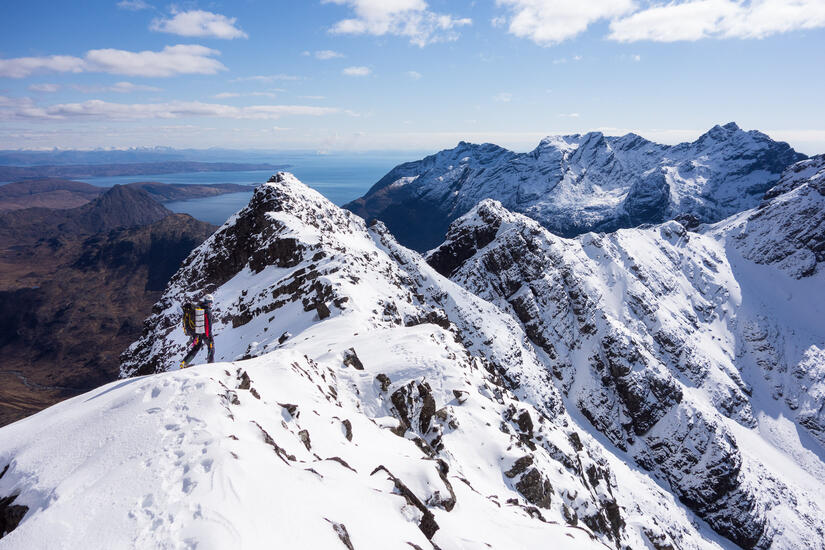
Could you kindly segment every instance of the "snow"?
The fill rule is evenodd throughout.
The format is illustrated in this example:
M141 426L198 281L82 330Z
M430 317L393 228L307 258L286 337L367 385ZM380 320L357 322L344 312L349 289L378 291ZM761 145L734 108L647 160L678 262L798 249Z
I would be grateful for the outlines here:
M410 235L409 219L398 210L418 212L418 230L427 234L428 248L437 244L443 236L440 227L430 222L433 212L439 212L448 223L463 215L484 199L495 199L508 209L531 217L556 234L572 237L588 231L612 231L618 228L658 222L688 214L704 222L714 222L757 205L765 191L775 185L784 168L804 158L784 143L774 141L758 131L744 131L734 124L714 127L694 142L667 146L648 141L634 134L611 138L598 132L545 137L533 151L517 154L489 144L475 145L464 143L421 160L400 165L391 171L362 198L347 206L365 217L382 219L404 242L418 242L420 235ZM801 169L799 178L808 173Z
M486 200L452 225L446 242L427 256L437 266L444 255L456 254L467 260L450 274L453 280L520 320L536 345L545 349L544 363L557 374L567 411L579 410L619 453L653 471L656 478L676 493L690 498L709 489L723 464L731 464L734 490L720 511L707 513L715 526L765 524L735 536L760 538L759 546L776 548L821 547L822 519L825 500L824 404L825 386L823 316L825 312L825 274L816 266L804 276L780 255L771 261L753 253L754 246L785 250L792 256L796 246L814 249L822 242L815 230L825 209L821 194L797 178L790 190L760 206L693 234L674 221L650 228L621 230L607 235L587 234L572 240L550 234L535 221L507 211L500 204ZM482 247L465 249L484 225L496 235ZM809 236L799 244L787 244L799 233ZM647 384L656 384L658 391L638 392ZM646 410L656 415L650 429ZM598 366L608 361L608 372ZM806 166L805 173L820 173Z
M449 281L417 254L399 245L380 222L368 228L360 218L338 208L287 173L258 188L251 202L189 256L147 321L147 334L127 350L122 369L127 377L0 429L0 494L30 508L18 527L0 540L0 548L347 548L443 548L637 548L728 549L736 546L714 530L733 520L735 534L763 521L762 548L820 548L825 471L821 441L800 422L816 426L825 394L822 324L813 322L823 309L823 270L798 279L775 264L759 265L746 257L734 236L754 212L692 234L676 223L565 240L487 200L454 225L455 231L482 232L498 217L495 238L473 252ZM187 343L178 325L177 303L206 290L215 295L216 363L173 372ZM642 401L653 420L641 434L632 430L650 419L627 407L593 362L610 352L611 368L628 368L627 380L668 390ZM735 465L741 465L721 512L691 509L682 501L715 489L708 474ZM668 353L663 335L679 341L685 353ZM475 162L464 143L453 164ZM622 146L646 150L630 136ZM439 528L432 534L424 526L431 519Z

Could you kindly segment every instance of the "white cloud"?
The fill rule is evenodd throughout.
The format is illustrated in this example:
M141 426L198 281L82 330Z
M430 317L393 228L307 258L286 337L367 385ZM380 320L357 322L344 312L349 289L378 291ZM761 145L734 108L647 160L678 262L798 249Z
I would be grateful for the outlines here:
M157 77L166 77L181 74L214 74L227 68L213 57L220 51L197 45L166 46L162 51L146 51L136 52L113 49L101 49L88 51L83 58L57 55L41 57L32 57L0 59L0 77L21 78L40 72L101 72L134 76Z
M339 21L329 30L336 34L367 34L376 36L393 35L409 38L410 43L422 47L434 42L453 41L459 37L458 28L473 24L470 18L458 18L448 14L441 14L430 11L425 0L323 0L324 2L348 6L354 13L355 17Z
M53 93L59 91L60 87L61 86L57 84L44 83L40 84L33 84L28 86L28 90L36 92Z
M143 0L122 0L117 3L117 7L123 9L131 11L139 11L147 9L152 9L152 6L147 3Z
M134 83L122 81L109 86L95 86L73 85L70 87L83 93L104 93L108 92L125 93L129 93L142 91L155 92L162 91L162 89L154 86L142 85L135 84Z
M342 53L331 50L321 50L315 52L315 57L320 60L326 60L346 57Z
M34 57L27 57L4 59L0 59L0 77L19 78L26 77L34 73L43 72L67 72L78 73L83 72L85 65L84 60L75 56L53 55L52 56Z
M256 75L252 76L235 78L230 80L230 83L252 81L262 82L285 81L295 81L302 80L302 77L293 75L283 74L275 74L273 75Z
M121 74L133 76L166 77L178 74L214 74L227 68L211 56L219 55L219 51L198 45L176 45L165 47L161 52L149 51L133 52L121 50L109 49L92 50L86 53L86 63L90 70L115 74Z
M515 36L529 39L542 46L549 46L574 37L584 31L590 24L603 19L610 19L626 14L635 8L634 0L578 0L574 2L567 0L496 0L497 5L506 7L510 11L508 31Z
M258 119L262 120L275 119L288 115L321 116L342 112L338 108L296 105L257 105L241 107L219 104L194 101L179 101L159 103L135 104L112 103L96 99L78 103L66 103L37 108L28 98L20 99L0 97L0 119L7 120L32 119L41 120L62 120L83 119L106 120L167 119L189 117L209 117L235 119Z
M637 54L632 56L633 61L638 62L642 61L641 60L641 56Z
M216 94L211 97L218 99L222 99L242 97L246 96L251 97L264 97L273 98L277 97L277 93L266 91L258 91L254 92L244 93L229 92L225 92Z
M155 18L150 25L150 30L190 37L210 37L222 39L248 38L248 35L236 26L237 18L230 18L223 15L201 10L189 10L191 11L173 12L172 18Z
M494 101L508 103L512 100L513 94L511 93L504 92L500 92L493 97Z
M646 40L663 42L692 41L707 38L763 38L771 35L795 30L825 27L825 3L821 0L692 0L684 2L673 2L663 5L656 5L612 22L608 38L622 42L631 42Z
M406 72L406 76L411 79L413 80L417 80L421 79L423 75L420 73L416 71L411 70Z
M558 116L562 118L578 118L580 117L579 113L572 112L574 113L569 113L559 114Z
M371 74L371 69L367 67L363 66L354 66L343 69L342 74L349 76L367 76Z
M326 99L326 96L320 95L303 95L298 97L301 99L318 100L322 100Z

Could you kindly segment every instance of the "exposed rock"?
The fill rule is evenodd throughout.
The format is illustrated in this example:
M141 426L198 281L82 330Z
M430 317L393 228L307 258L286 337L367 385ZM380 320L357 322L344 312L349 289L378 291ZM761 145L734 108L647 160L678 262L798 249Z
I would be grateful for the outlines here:
M553 490L552 485L541 473L537 468L532 468L524 474L515 485L519 492L531 503L543 508L550 509Z
M2 538L16 528L30 509L26 506L13 504L18 495L11 495L10 497L0 498L0 538Z
M309 432L305 429L298 431L298 435L301 441L309 452L311 449L311 442Z
M428 382L420 382L412 381L393 392L391 396L391 400L400 420L408 427L423 435L429 431L432 419L436 411L436 405Z
M345 546L349 550L355 550L351 542L349 534L344 524L335 522L326 518L325 518L332 526L341 541Z
M357 370L364 370L364 367L358 356L353 348L350 348L346 350L345 349L343 363Z
M384 373L379 373L376 377L376 379L380 385L382 392L386 392L388 389L391 383L390 379Z
M422 518L419 524L420 529L428 539L432 539L435 533L439 528L432 513L426 506L400 479L395 476L381 464L369 475L372 475L383 470L393 482L397 491L406 499L408 503L416 507L422 514Z

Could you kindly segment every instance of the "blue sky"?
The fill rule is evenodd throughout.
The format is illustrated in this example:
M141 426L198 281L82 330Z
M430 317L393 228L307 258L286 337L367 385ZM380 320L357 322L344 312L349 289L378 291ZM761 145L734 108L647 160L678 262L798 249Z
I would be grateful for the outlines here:
M148 0L65 2L5 2L0 16L0 148L76 148L153 146L320 150L435 150L461 141L490 141L519 150L532 149L543 135L600 130L613 135L632 131L669 144L694 138L714 124L734 120L745 129L760 129L808 154L825 152L825 112L821 100L825 84L825 2L821 0L684 0L665 3L642 0L476 0L472 1L416 0L250 0L165 3Z

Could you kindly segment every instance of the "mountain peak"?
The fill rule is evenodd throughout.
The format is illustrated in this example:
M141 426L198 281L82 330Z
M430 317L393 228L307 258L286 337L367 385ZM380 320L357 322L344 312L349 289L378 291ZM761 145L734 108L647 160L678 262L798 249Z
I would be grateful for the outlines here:
M130 186L122 185L115 185L96 199L78 209L79 219L87 229L93 232L107 231L113 229L146 225L158 221L173 213L156 201L144 190Z

